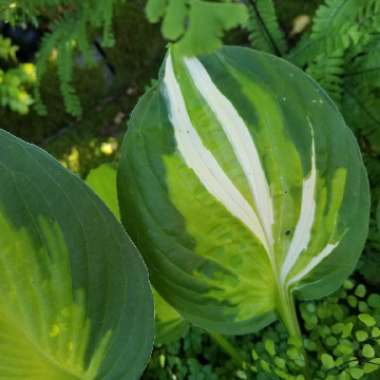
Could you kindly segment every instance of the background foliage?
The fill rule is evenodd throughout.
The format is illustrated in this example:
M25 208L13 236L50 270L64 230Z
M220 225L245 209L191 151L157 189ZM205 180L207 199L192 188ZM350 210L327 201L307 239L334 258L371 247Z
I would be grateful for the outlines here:
M226 42L254 47L285 58L307 71L330 93L359 140L371 181L373 204L370 235L362 258L351 282L347 282L344 289L322 301L302 304L300 316L303 327L308 364L316 379L377 379L380 373L373 372L379 364L380 288L380 239L376 218L380 184L380 0L340 0L284 1L258 0L215 2L204 0L151 0L147 2L136 0L124 1L28 0L22 1L0 0L0 21L20 25L31 24L38 28L42 35L36 55L25 62L18 62L15 44L0 36L0 126L25 139L36 143L53 153L67 167L84 177L94 167L117 158L118 147L125 130L125 120L141 94L155 77L164 54L165 40L181 42L184 54L211 50L220 46L222 34ZM239 348L232 353L229 345L195 328L179 341L157 347L143 379L302 379L305 370L302 350L289 342L282 326L278 324L257 335L229 338L227 342Z
M16 57L17 47L12 44L11 40L0 35L0 62L4 62L5 69L3 70L0 65L0 105L3 107L8 107L13 111L22 114L28 113L30 107L33 102L32 98L28 91L28 90L33 84L36 81L35 68L33 64L27 63L17 65L17 59Z

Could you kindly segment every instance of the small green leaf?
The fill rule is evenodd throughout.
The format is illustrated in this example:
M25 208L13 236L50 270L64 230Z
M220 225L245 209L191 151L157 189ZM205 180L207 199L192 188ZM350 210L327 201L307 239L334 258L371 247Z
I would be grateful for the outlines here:
M274 362L277 367L281 369L285 369L286 367L286 362L283 358L277 357L275 357L274 360Z
M380 337L380 328L376 326L374 327L373 327L371 331L371 335L373 338L377 338Z
M329 369L333 368L335 366L335 362L333 357L330 355L326 353L323 353L321 356L321 360L324 367L324 368Z
M359 284L356 288L354 293L357 297L361 298L365 297L367 291L365 286L363 284Z
M364 363L363 370L365 374L369 374L374 372L378 370L379 369L379 365L374 364L370 362Z
M376 321L371 315L363 313L364 314L359 314L358 319L368 327L372 327L376 325Z
M337 378L337 380L352 380L352 378L350 374L345 370L339 374Z
M266 361L262 359L260 359L260 362L259 362L262 369L264 371L268 373L272 373L272 370L270 364Z
M366 374L368 374L376 371L379 370L380 362L380 358L374 358L364 364L363 369Z
M369 311L369 308L366 302L362 301L359 301L358 305L358 309L361 313L365 313Z
M354 353L354 348L352 343L350 341L346 340L342 340L342 342L338 344L334 350L334 354L336 354L336 356L342 355L347 356L352 355L353 351Z
M344 289L350 290L354 288L355 285L353 281L351 280L346 280L343 285Z
M274 356L276 355L276 350L275 345L273 341L274 340L266 339L264 342L264 346L269 355Z
M347 301L349 305L353 308L356 308L358 304L358 301L356 297L352 295L350 295L347 297Z
M344 326L342 332L342 338L347 338L351 335L354 324L351 322L344 324Z
M359 330L355 332L355 336L357 340L357 341L362 342L368 339L368 333L366 331L362 330Z
M299 360L303 360L304 359L300 350L294 347L292 347L287 349L286 353L289 358L295 361Z
M338 341L336 338L337 337L332 336L328 336L325 340L325 342L327 346L332 347L336 345L337 345Z
M344 328L344 323L340 322L335 324L334 324L331 329L334 334L337 335L341 334Z
M259 358L259 356L256 350L254 349L252 349L251 354L254 361L257 361Z
M372 294L368 297L367 301L368 305L372 308L376 309L380 309L380 294Z
M346 371L352 376L352 378L356 380L357 379L361 379L364 375L364 370L360 368L354 367L356 368L350 368Z
M375 354L375 352L372 346L366 343L362 349L362 354L365 358L370 359L374 358Z
M165 367L166 359L165 355L161 354L160 354L159 358L159 362L162 369L163 368Z
M304 346L306 350L311 351L317 351L318 348L316 343L312 340L310 339L306 339L304 342Z

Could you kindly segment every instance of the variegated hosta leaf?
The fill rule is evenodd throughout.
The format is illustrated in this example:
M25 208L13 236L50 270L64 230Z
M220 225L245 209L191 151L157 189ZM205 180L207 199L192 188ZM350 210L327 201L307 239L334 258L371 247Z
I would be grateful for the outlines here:
M171 306L152 288L155 307L155 344L160 344L172 342L184 336L190 326L175 309ZM104 164L90 172L86 179L87 183L92 189L103 201L117 218L120 219L120 215L117 195L116 180L116 170L112 165Z
M173 50L166 58L158 85L144 96L134 111L123 147L118 180L122 217L129 233L145 256L155 289L186 318L205 328L226 333L243 333L259 329L279 317L285 322L291 334L297 334L293 304L293 295L299 298L321 297L336 289L354 268L367 235L369 207L369 193L367 179L357 144L334 104L320 87L300 70L279 58L247 49L231 47L201 58L179 58Z
M0 129L0 378L6 380L73 380L138 379L150 355L153 339L153 306L146 268L139 254L122 227L105 206L80 180L61 167L53 158L41 150L18 139Z

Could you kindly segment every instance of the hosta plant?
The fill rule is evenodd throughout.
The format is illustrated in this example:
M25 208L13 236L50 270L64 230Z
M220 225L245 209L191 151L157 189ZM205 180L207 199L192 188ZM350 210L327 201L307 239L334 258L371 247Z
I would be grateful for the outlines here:
M255 331L280 318L292 336L300 336L293 300L319 298L337 289L355 266L367 234L369 206L368 183L357 144L336 107L323 90L303 72L281 59L244 48L226 47L216 53L196 58L184 58L172 46L165 60L158 83L141 100L133 113L123 147L118 176L118 186L122 221L148 263L153 284L160 294L188 320L210 331L237 334Z
M153 343L153 306L146 268L136 249L123 228L99 198L79 179L67 171L47 153L0 130L0 352L0 379L67 380L81 379L85 380L138 379L148 360Z

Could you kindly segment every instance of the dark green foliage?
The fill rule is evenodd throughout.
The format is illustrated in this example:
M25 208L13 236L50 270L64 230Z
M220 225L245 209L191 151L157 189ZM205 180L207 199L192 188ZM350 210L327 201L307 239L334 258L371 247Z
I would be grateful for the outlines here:
M358 271L362 274L368 283L372 285L380 285L380 278L379 274L380 262L380 234L378 230L378 225L375 216L375 210L373 210L371 219L370 224L370 230L368 239L364 255L360 259L358 267ZM375 206L376 204L376 200L373 204ZM379 166L378 162L376 166Z
M351 0L328 0L317 11L313 21L312 29L290 53L288 58L311 74L329 93L340 107L349 125L370 142L371 147L375 152L380 152L380 106L378 98L378 92L380 88L380 69L379 65L380 49L379 39L380 27L380 0L361 1Z
M284 34L279 25L273 1L271 0L253 0L249 2L250 14L250 18L247 24L247 28L250 33L249 37L252 44L255 48L274 54L281 55L287 51L287 43Z
M222 351L216 346L207 334L196 328L192 328L186 337L175 343L168 345L161 346L154 351L152 359L145 374L142 378L144 380L168 380L175 379L182 380L186 379L193 380L207 380L230 379L235 379L239 370L235 363Z
M311 30L307 31L295 47L287 54L286 58L302 68L319 82L336 102L341 109L348 123L358 134L368 141L370 147L375 153L380 153L380 103L379 99L380 83L380 0L359 1L355 0L325 0L317 10L312 20ZM278 24L275 11L271 0L257 0L248 2L252 5L251 19L248 24L251 35L251 42L253 47L279 55L283 55L286 50L286 45L280 28Z
M342 289L333 295L320 302L309 302L301 304L301 317L304 328L304 351L292 341L281 338L284 333L280 325L265 333L253 352L253 357L256 363L253 370L270 375L267 379L289 379L300 380L305 378L334 380L349 379L369 379L370 374L378 375L380 367L380 296L376 294L368 294L366 287L353 281L347 281ZM268 340L275 348L271 353L268 349ZM272 336L266 336L270 332Z
M331 296L319 302L308 302L301 304L300 318L304 327L304 349L293 339L289 339L285 328L279 322L259 334L230 338L245 360L238 365L226 356L213 342L207 334L193 328L185 338L171 345L165 345L157 349L143 379L157 379L161 380L178 379L218 379L299 380L305 379L322 380L377 379L380 371L380 294L369 293L365 286L349 279L343 288Z
M80 52L86 65L94 62L93 40L99 37L102 46L107 47L114 45L114 39L112 31L112 22L116 5L121 6L125 0L93 0L89 1L73 0L27 0L15 2L10 0L0 0L0 7L3 11L0 16L2 20L12 23L27 22L47 22L50 30L43 38L37 58L37 76L38 80L35 94L37 110L44 115L46 110L40 94L39 86L46 71L53 52L57 59L58 74L60 81L60 86L67 112L74 116L81 116L82 108L73 84L73 67L77 60L76 52Z

